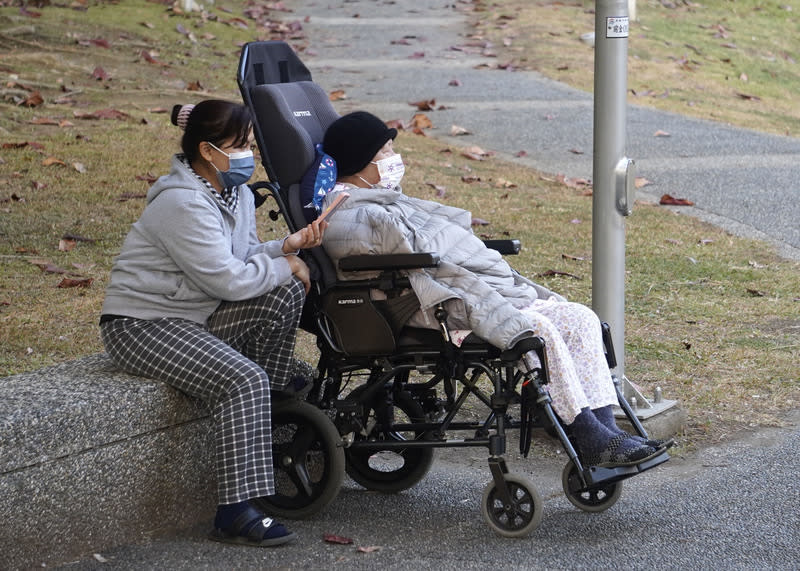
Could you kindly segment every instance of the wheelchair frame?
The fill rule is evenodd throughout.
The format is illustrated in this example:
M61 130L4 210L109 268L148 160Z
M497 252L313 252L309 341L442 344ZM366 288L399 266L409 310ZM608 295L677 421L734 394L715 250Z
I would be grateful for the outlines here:
M471 335L459 347L451 341L445 308L436 309L439 330L403 328L402 322L416 308L404 293L411 288L403 270L435 266L439 261L435 254L356 256L339 260L342 272L372 272L374 277L341 282L330 276L334 268L320 247L303 255L316 277L305 307L301 327L315 335L320 355L313 387L304 402L277 396L273 416L277 494L259 500L266 511L284 517L308 517L335 499L345 472L366 489L395 493L417 484L431 467L435 448L482 447L488 449L491 478L483 493L481 511L488 524L499 534L513 538L527 535L541 523L543 501L529 480L511 473L504 458L509 430L520 430L520 452L527 457L534 428L544 428L559 440L569 458L562 474L562 487L569 501L586 512L603 512L620 498L622 481L670 459L666 451L638 465L608 468L583 465L550 403L545 341L537 337L523 339L505 352ZM322 140L319 132L302 146L303 169L284 169L275 149L283 144L270 140L258 117L274 97L276 107L292 104L282 99L281 87L293 83L308 89L325 116L320 123L337 116L331 105L327 112L308 70L285 42L254 42L243 46L237 78L243 100L254 116L254 132L270 182L252 184L258 206L267 198L259 193L266 190L278 207L269 214L274 221L282 216L291 232L306 223L298 217L298 172L307 170L313 158L313 144ZM619 379L614 378L619 404L639 436L648 436L624 397ZM488 410L481 421L458 416L470 396ZM521 356L534 350L542 365L538 369L519 371ZM310 138L300 125L291 125L292 117L281 117L280 132ZM603 339L610 368L617 366L608 326L604 324ZM497 241L487 245L509 255L519 252L518 241ZM337 318L365 328L349 332L338 325ZM383 293L384 300L372 300L374 290ZM486 378L490 389L479 385Z

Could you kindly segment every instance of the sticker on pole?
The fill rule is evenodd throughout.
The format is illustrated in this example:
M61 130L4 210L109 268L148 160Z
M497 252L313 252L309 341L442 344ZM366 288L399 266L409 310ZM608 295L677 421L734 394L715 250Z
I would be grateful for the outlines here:
M629 17L607 17L607 23L606 38L627 38L629 35Z

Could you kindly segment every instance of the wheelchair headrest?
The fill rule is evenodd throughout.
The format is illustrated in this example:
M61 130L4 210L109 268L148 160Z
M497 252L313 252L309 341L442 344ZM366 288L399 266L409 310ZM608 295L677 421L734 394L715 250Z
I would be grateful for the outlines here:
M325 130L339 116L332 106L326 93L317 85L309 81L291 83L259 85L250 89L254 119L254 128L259 131L261 140L259 145L262 153L262 158L267 160L270 167L265 166L272 179L282 187L286 188L299 181L312 164L315 157L315 144L322 141Z
M249 89L257 85L266 84L302 81L311 81L312 77L309 71L289 45L282 41L259 41L246 44L243 48L241 53L237 80L241 88Z

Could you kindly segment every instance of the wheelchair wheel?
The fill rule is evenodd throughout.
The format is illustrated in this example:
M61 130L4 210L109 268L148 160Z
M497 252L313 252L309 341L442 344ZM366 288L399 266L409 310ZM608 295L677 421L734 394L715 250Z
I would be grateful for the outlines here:
M323 412L312 405L296 399L273 400L272 420L273 460L276 494L254 500L268 515L296 519L306 518L322 510L338 495L344 475L344 456L339 435L332 422Z
M577 469L571 459L565 466L562 472L562 487L567 498L573 505L586 512L597 513L607 510L615 504L621 495L623 482L619 481L585 489L582 484Z
M412 448L385 450L362 450L347 448L345 452L347 473L354 481L368 490L386 493L396 493L412 487L425 477L433 462L434 452L433 448ZM364 427L384 419L390 422L421 422L425 419L422 407L409 393L402 392L397 394L392 405L379 398L373 403L364 403ZM391 430L391 426L381 426L377 424L366 439L399 441L420 437L422 433L402 433ZM356 400L365 387L357 387L347 398ZM363 435L356 435L357 441L365 439Z
M512 474L505 474L505 480L511 499L510 503L506 504L500 497L496 484L493 479L485 488L481 506L482 515L490 527L499 534L506 537L525 537L540 525L543 515L542 499L533 484L525 478Z

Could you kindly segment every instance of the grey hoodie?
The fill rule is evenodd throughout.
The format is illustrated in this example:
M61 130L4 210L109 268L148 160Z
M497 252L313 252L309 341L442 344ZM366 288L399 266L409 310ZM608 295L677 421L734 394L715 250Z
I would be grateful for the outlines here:
M255 208L249 189L241 186L237 210L233 214L215 198L204 184L176 156L172 158L171 173L159 178L148 191L145 208L139 220L133 224L113 265L102 312L144 319L169 317L182 318L204 324L222 301L235 301L254 298L291 281L292 274L289 264L283 257L281 240L260 243L256 235Z
M531 322L520 310L539 298L563 298L513 271L498 252L487 248L481 239L472 232L470 212L447 205L406 196L400 190L370 189L341 185L334 190L344 189L352 195L332 217L323 239L324 249L334 261L348 255L432 252L440 256L440 264L435 268L408 272L412 287L420 301L422 312L412 318L411 325L433 327L438 326L431 316L434 305L444 302L449 312L449 326L458 329L471 329L482 338L503 349L513 346L516 341L533 334ZM323 209L333 198L335 193L330 193L323 204ZM354 279L354 274L340 274L340 279Z

